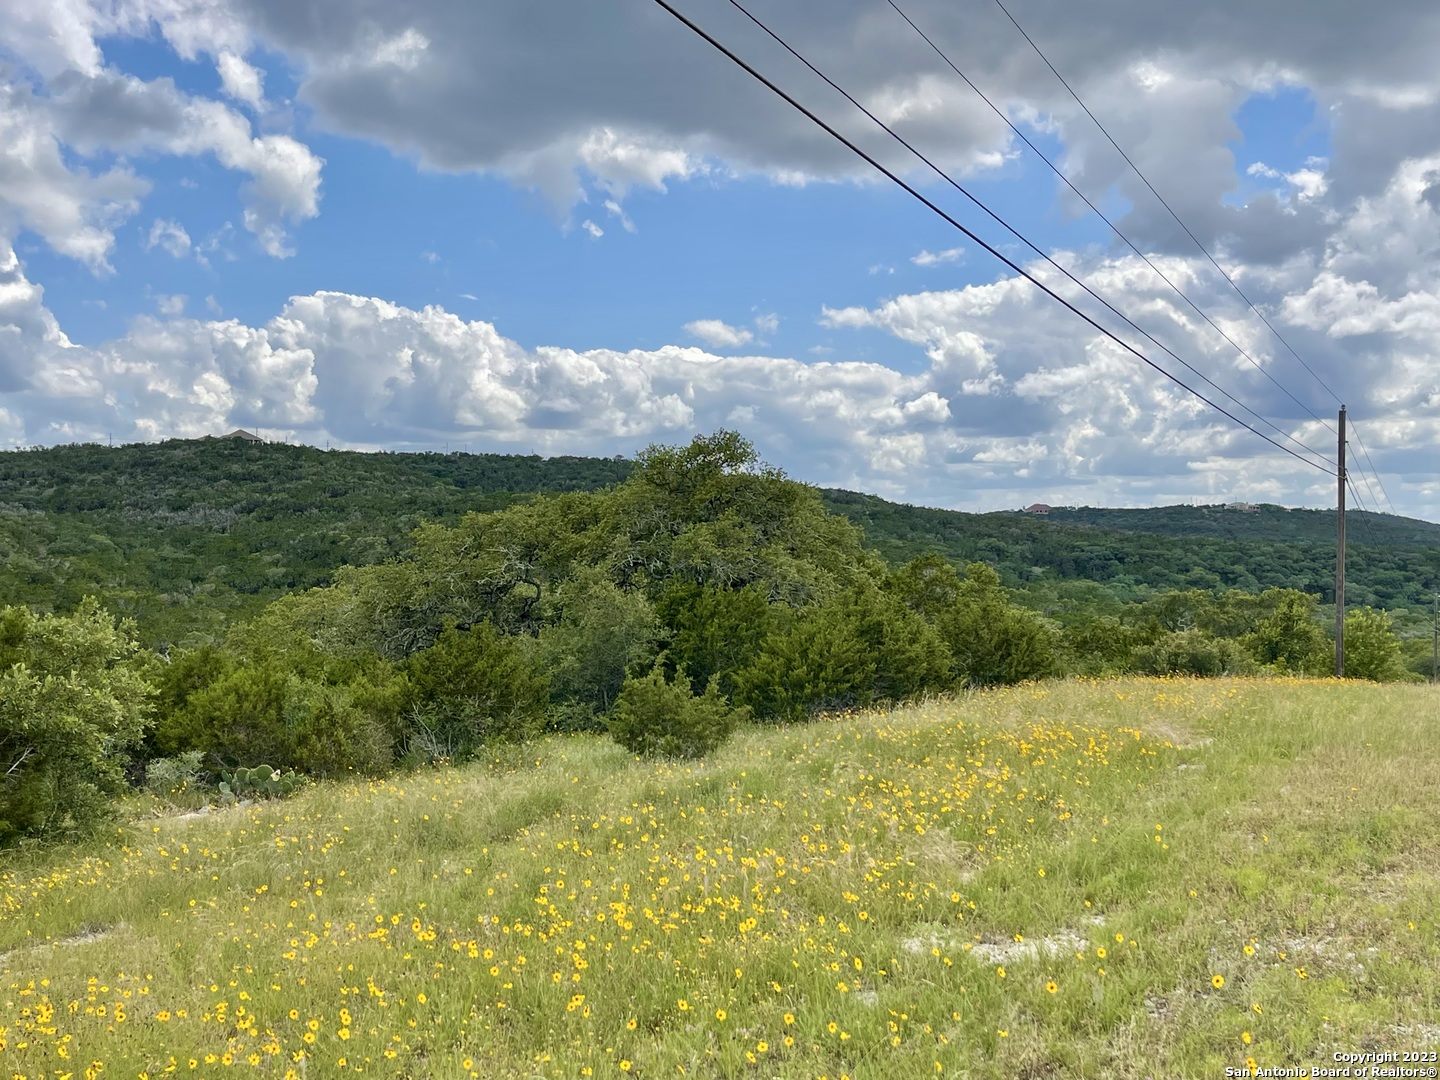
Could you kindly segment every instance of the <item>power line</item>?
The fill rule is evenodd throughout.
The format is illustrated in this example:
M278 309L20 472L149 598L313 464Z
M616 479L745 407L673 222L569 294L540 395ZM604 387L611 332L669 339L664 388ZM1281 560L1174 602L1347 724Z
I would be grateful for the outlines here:
M1305 458L1251 426L1182 381L1040 281L1033 275L984 240L813 112L677 9L667 0L654 0L657 4L702 39L844 146L1013 271L1027 280L1097 330L1190 394L1271 445L1309 466L1329 475L1336 475L1329 468Z
M1351 420L1351 428L1355 435L1356 442L1365 458L1371 472L1380 488L1383 497L1392 514L1396 513L1393 503L1390 499L1384 487L1382 478L1374 466L1361 438L1358 430ZM1362 477L1366 474L1362 473Z
M1357 509L1362 512L1366 511L1366 507L1364 501L1350 476L1348 469L1345 481Z
M1184 222L1086 104L1006 6L1003 0L994 1L1012 24L1133 171L1247 306L1294 358L1337 403L1343 405L1339 396L1304 359L1239 286L1204 244ZM1378 473L1365 453L1367 462L1379 481Z
M1375 498L1374 490L1370 484L1368 475L1361 469L1359 475L1370 497L1371 503L1377 513L1379 512L1379 501ZM1353 422L1350 426L1351 433L1354 433ZM1347 477L1349 474L1349 470L1347 470Z
M1333 432L1333 427L1279 381L1205 312L1167 275L1088 197L1075 184L1011 119L1007 113L996 105L951 59L929 35L893 0L887 0L890 6L926 43L955 74L969 86L1030 150L1034 152L1066 186L1130 248L1152 271L1233 348L1292 401L1319 423Z
M940 177L1045 261L1156 347L1228 398L1253 417L1307 452L1329 463L1324 456L1250 407L1236 396L1182 358L1129 318L1025 236L1010 225L912 144L888 125L793 47L783 38L736 0L729 0L731 5L895 140L914 155Z
M1335 401L1340 404L1340 399L1330 387L1304 360L1265 317L1199 239L1183 221L1089 108L1011 13L1002 0L995 0L997 5L1106 138L1171 216L1248 306Z

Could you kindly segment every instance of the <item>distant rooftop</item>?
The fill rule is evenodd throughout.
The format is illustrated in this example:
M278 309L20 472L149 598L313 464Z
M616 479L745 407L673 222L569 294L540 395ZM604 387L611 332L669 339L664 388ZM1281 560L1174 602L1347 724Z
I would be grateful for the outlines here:
M256 434L238 428L225 435L221 436L212 436L208 435L203 438L208 440L215 439L230 439L253 443L260 443L265 441Z

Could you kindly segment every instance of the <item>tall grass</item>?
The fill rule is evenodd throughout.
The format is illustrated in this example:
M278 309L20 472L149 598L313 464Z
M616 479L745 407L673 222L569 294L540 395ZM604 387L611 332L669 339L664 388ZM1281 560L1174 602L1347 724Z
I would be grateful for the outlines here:
M102 844L12 855L0 880L0 1076L212 1076L589 1077L1221 1076L1225 1066L1321 1064L1335 1051L1440 1047L1435 866L1440 860L1440 755L1432 690L1329 682L1129 680L1040 684L788 729L749 729L703 763L642 763L597 737L550 738L479 765L368 783L318 785L285 802L135 821Z

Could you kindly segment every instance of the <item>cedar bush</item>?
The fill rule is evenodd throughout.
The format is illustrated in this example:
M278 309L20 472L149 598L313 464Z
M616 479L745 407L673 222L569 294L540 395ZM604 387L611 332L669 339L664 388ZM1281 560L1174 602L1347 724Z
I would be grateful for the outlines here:
M759 720L770 722L800 722L816 712L866 706L875 698L876 658L859 635L853 621L837 607L815 607L792 614L785 629L770 633L752 664L737 676L737 700L748 706Z
M1206 677L1247 674L1254 670L1255 664L1248 652L1236 640L1219 638L1202 629L1193 628L1162 635L1151 643L1136 647L1133 656L1134 669L1139 673L1151 675L1184 675Z
M1057 664L1055 634L1036 613L1011 604L994 569L983 563L969 563L965 578L960 581L953 601L938 611L935 619L937 628L953 654L957 678L968 684L979 686L1013 684L1054 674Z
M355 772L376 775L391 766L408 685L388 663L376 659L368 666L335 662L328 671L311 656L262 654L236 659L204 649L161 665L158 676L163 711L150 743L154 754L170 757L200 751L209 769L233 769L267 763L319 777Z
M461 760L469 758L486 742L519 742L542 731L550 696L547 678L534 669L512 637L502 636L489 622L467 628L449 627L432 646L411 655L404 664L410 687L404 733L406 755Z
M667 680L662 665L657 666L643 678L627 678L609 719L609 730L614 740L633 753L645 756L699 758L721 746L746 714L746 709L733 709L719 691L717 681L713 677L702 695L694 694L682 670L673 681Z

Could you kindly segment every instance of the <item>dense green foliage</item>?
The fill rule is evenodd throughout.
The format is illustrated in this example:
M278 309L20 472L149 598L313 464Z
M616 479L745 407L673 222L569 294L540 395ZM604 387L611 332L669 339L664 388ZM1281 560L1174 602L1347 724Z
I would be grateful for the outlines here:
M548 696L547 679L532 665L527 663L513 640L499 634L489 622L482 622L464 629L449 626L431 645L408 656L405 666L410 682L408 736L416 749L429 758L464 760L488 741L520 741L542 730Z
M170 757L197 750L214 770L267 763L321 777L352 771L375 774L389 767L393 760L400 713L408 702L408 683L396 674L395 666L377 658L334 658L292 643L289 649L259 650L243 640L226 651L209 647L172 653L168 662L154 666L159 701L157 722L146 749L155 756Z
M410 532L424 521L453 521L465 512L501 508L537 493L596 489L624 479L632 465L623 460L499 455L357 453L225 440L177 440L112 448L83 444L0 454L0 603L25 604L44 610L71 610L87 593L102 596L109 610L136 618L146 642L218 641L231 620L256 612L265 602L289 591L326 584L341 565L373 563L408 551Z
M669 681L658 665L646 677L625 679L609 722L609 730L616 741L637 755L688 758L699 758L723 744L747 711L731 707L712 679L703 694L695 695L683 674Z
M1390 617L1387 613L1370 609L1363 609L1347 613L1345 620L1345 664L1347 673L1353 677L1381 681L1391 681L1401 677L1403 670L1401 647L1392 630Z
M466 759L496 741L518 742L540 731L608 728L627 745L647 753L690 755L704 752L743 715L769 722L797 722L821 711L903 700L968 684L1020 681L1052 670L1057 629L1011 601L992 570L976 564L962 580L947 566L930 567L952 579L945 597L922 599L908 585L924 568L892 573L865 546L858 528L824 509L818 493L761 464L749 444L733 433L721 432L678 448L654 447L639 456L631 477L605 490L544 495L494 511L418 528L404 557L336 570L332 584L287 594L229 631L222 643L170 649L152 666L159 718L143 749L167 789L190 781L186 761L229 776L260 763L316 776L383 772L398 763Z
M138 473L117 469L54 484L43 452L22 457L38 467L4 478L15 550L42 554L7 565L3 587L22 598L60 580L49 605L65 609L67 591L112 575L105 603L154 613L161 647L148 653L92 599L59 616L14 605L0 616L1 839L76 831L95 819L135 758L158 797L224 779L231 795L288 793L302 776L369 775L438 760L463 761L500 742L520 742L543 731L606 730L635 753L694 758L716 747L741 720L792 724L817 714L1062 674L1326 674L1334 652L1319 588L1307 588L1305 527L1285 544L1113 532L1014 515L949 515L812 489L763 464L742 437L724 430L681 447L651 447L631 461L367 457L356 502L346 499L344 454L223 442L176 444L175 459L69 447L109 466L167 460L172 487L125 494ZM1379 680L1401 679L1419 663L1387 612L1363 609L1346 618L1350 675ZM233 548L244 557L207 566L211 590L177 591L177 579ZM1224 564L1250 549L1293 554L1293 565ZM183 558L124 562L163 534ZM237 587L255 558L271 558L278 575ZM292 500L318 499L331 483L339 502L311 513ZM1377 557L1429 559L1438 553L1376 547ZM1237 513L1276 531L1287 519L1276 513ZM1427 530L1393 525L1391 538L1425 539ZM1226 569L1223 581L1202 564L1184 570L1190 556ZM1159 524L1177 530L1186 515L1166 515ZM1268 575L1290 584L1255 588Z
M957 672L968 682L975 685L994 685L1014 683L1051 674L1055 667L1052 635L1034 613L1010 604L995 570L983 563L970 563L964 580L957 580L953 590L956 598L937 613L937 625L953 654Z
M42 611L71 611L87 593L100 596L109 610L135 618L144 643L219 643L233 621L252 615L277 596L332 582L341 567L375 564L414 551L413 529L426 522L455 524L467 513L503 509L543 494L598 491L627 479L637 466L632 460L494 455L357 453L227 440L177 440L112 448L81 445L0 454L0 604L25 604ZM866 543L893 566L935 552L954 565L991 564L1026 606L1063 618L1071 611L1115 614L1119 605L1170 590L1292 588L1332 602L1334 512L1260 506L1252 512L1218 506L1112 510L1054 508L1045 518L1015 512L972 514L899 505L848 491L823 491L824 506L862 527ZM1352 512L1350 519L1349 600L1395 612L1401 631L1418 631L1418 622L1399 616L1400 609L1426 609L1440 584L1440 525L1395 516Z
M933 552L958 565L977 560L995 566L1008 586L1023 588L1033 605L1051 611L1094 606L1098 583L1102 602L1119 603L1144 599L1162 591L1191 589L1260 591L1273 587L1296 589L1333 605L1335 512L1263 507L1253 513L1216 507L1169 507L1140 510L1053 510L1045 518L1018 512L971 514L894 504L868 495L827 490L826 506L860 524L872 546L894 565ZM1440 587L1440 526L1412 519L1352 511L1348 516L1347 602L1357 605L1428 610L1436 587Z
M1216 504L1199 506L1177 505L1147 508L1052 507L1044 520L1051 526L1081 525L1111 530L1179 537L1199 536L1277 544L1308 543L1333 546L1336 532L1336 512L1328 509L1293 509L1271 504ZM1440 524L1392 515L1352 509L1347 512L1347 528L1368 546L1430 548L1440 547Z
M140 740L150 713L151 690L143 675L144 659L134 642L132 626L116 624L93 599L84 600L72 615L36 615L21 607L0 608L0 770L0 844L24 837L61 837L81 832L105 816L109 797L124 789L126 751Z

